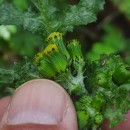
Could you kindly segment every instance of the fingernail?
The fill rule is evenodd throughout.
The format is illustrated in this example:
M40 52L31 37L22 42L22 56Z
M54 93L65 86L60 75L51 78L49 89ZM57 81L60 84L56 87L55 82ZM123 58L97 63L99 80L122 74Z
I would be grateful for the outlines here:
M7 119L8 123L14 125L27 123L46 124L56 124L61 123L65 115L66 111L67 98L67 94L65 92L61 87L61 86L49 80L40 79L38 80L33 80L26 83L21 86L14 95L10 104L10 107L9 107Z

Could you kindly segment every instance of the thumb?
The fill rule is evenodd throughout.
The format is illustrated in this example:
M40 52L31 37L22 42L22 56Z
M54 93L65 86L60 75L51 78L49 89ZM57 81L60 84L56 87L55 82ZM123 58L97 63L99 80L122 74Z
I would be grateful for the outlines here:
M36 79L38 80L33 80L28 82L24 84L18 89L17 90L13 96L11 102L10 100L10 104L5 112L0 124L0 130L77 130L77 124L76 113L72 102L69 96L61 86L54 82L49 80L41 79Z
M9 97L5 97L1 99L0 100L0 122L1 120L1 119L7 108L10 100L12 98L8 96Z

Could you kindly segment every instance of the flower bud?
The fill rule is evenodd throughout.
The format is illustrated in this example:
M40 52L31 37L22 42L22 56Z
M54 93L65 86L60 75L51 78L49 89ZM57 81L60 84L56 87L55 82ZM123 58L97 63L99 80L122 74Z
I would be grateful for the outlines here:
M65 58L63 54L59 51L59 46L56 44L49 44L49 45L35 56L34 61L34 65L37 66L38 70L42 75L43 76L46 78L55 78L57 75L58 74L66 71L67 70L68 62Z
M40 74L45 78L51 78L55 77L55 72L51 64L48 60L46 56L43 54L43 49L42 51L38 53L35 55L33 63L37 68Z
M63 43L62 33L56 32L51 33L47 38L46 41L49 43L55 43L53 44L58 43Z
M103 115L99 113L97 114L96 114L94 119L95 123L95 124L100 125L101 125L104 119Z
M81 45L80 47L79 40L78 42L75 38L74 40L70 41L67 47L68 47L69 52L72 57L72 59L76 60L75 59L83 58L81 50Z
M45 49L43 53L48 57L48 59L50 62L54 70L57 74L64 72L67 70L68 63L63 54L61 52L60 54L59 47L57 44L49 44Z
M87 124L89 119L89 113L88 113L85 111L77 111L77 115L78 119L79 127L80 130L84 128Z
M81 50L81 47L78 41L77 40L74 40L70 41L67 47L72 58L73 62L73 63L76 68L79 67L79 65L79 63L81 67L82 66L84 66L84 62Z
M91 97L84 94L83 96L78 99L80 100L76 100L75 104L76 110L86 110L87 106L90 106L91 105L91 101L92 101Z
M98 93L92 98L92 105L96 110L100 110L103 106L104 103L105 105L105 100L103 96L104 95L102 95Z
M37 66L38 70L44 78L54 78L56 75L56 73L53 68L50 62L44 59L43 58L40 62L39 66L38 67Z
M40 61L43 59L43 54L44 53L40 52L36 54L34 58L33 64L36 66L39 66Z
M113 74L112 79L114 83L120 85L128 81L129 79L130 81L130 67L127 65L120 65L115 71Z
M95 83L96 81L96 85L97 85L104 88L108 88L109 87L108 78L107 80L107 75L105 73L101 72L99 73L97 73L96 76L95 81L96 79Z
M53 44L57 44L59 47L59 51L60 49L61 53L63 53L65 57L69 62L70 60L70 55L67 50L64 44L62 34L63 33L55 32L51 34L50 34L47 39L46 41L49 43Z

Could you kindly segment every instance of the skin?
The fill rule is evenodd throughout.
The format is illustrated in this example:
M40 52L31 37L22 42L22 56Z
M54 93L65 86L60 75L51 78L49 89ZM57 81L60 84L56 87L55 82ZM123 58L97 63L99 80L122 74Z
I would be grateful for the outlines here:
M44 79L36 79L38 80L33 80L26 83L20 86L16 91L12 97L5 97L0 100L0 130L78 130L76 112L73 104L70 97L69 96L63 88L59 85L52 81ZM130 130L130 124L128 121L124 122L120 122L122 123L114 129L109 129L108 126L108 122L106 119L102 127L102 130ZM57 117L57 122L50 123L50 120L41 122L43 120L37 116L36 120L35 118L31 118L40 112L37 111L44 112L43 116L49 113L53 113L52 115ZM129 121L130 119L130 112L126 115L128 119ZM60 118L56 115L61 115L63 114L62 118ZM32 115L27 114L31 113L32 109L33 111ZM26 114L21 114L24 111ZM41 121L37 120L38 117L40 120ZM22 115L20 117L19 113ZM41 112L39 116L42 114ZM55 97L60 97L58 98Z

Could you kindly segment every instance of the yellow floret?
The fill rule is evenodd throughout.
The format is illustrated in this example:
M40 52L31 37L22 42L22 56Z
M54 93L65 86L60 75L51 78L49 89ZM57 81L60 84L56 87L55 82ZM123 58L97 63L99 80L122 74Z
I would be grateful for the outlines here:
M46 41L49 42L50 40L55 38L58 37L62 38L62 33L57 32L53 32L55 33L51 33L47 38Z
M36 65L37 66L42 58L43 58L43 56L42 52L40 52L36 54L34 58L34 63L33 61L34 65Z
M47 55L47 54L51 53L56 50L58 50L58 46L55 44L50 44L43 50L43 54Z

